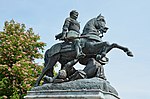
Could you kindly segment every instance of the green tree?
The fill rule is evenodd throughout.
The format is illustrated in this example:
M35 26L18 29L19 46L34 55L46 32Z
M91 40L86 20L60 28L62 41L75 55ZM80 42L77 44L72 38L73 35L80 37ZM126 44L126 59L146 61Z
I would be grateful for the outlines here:
M39 35L35 35L32 28L30 28L26 30L25 24L16 23L14 20L9 21L11 22L6 21L4 25L3 31L0 32L0 98L9 99L21 99L31 87L35 82L36 79L38 75L41 71L42 66L40 66L37 64L36 64L34 60L36 59L43 58L43 56L40 52L44 50L44 47L46 44L42 42L39 42L40 38L40 36Z

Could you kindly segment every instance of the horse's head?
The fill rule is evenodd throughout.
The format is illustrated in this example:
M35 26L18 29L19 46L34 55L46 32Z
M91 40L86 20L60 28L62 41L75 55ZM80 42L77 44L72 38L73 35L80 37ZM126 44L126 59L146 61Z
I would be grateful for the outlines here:
M99 30L102 34L107 32L108 28L107 26L106 28L106 22L104 18L104 15L103 17L100 13L100 15L98 15L96 19L97 19L97 22L98 26L97 26Z

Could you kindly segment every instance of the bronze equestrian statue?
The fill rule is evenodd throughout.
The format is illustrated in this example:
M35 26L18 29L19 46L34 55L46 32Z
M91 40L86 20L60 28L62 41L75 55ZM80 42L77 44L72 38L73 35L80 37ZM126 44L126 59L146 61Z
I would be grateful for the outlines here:
M115 43L111 44L107 43L109 42L104 42L102 41L103 33L106 33L108 29L105 25L106 25L106 23L104 17L101 15L97 16L99 17L94 18L87 22L87 24L86 24L82 34L78 37L74 37L73 39L79 39L82 50L85 55L84 57L78 58L77 57L76 49L75 48L73 43L67 40L65 42L54 44L51 48L46 51L45 56L45 66L42 71L42 72L36 82L35 86L38 86L41 80L45 74L50 77L53 77L53 68L54 66L58 61L61 65L61 69L63 69L68 63L68 66L73 67L73 65L77 63L78 61L81 65L82 64L87 66L92 63L89 63L93 61L99 62L103 61L103 57L105 59L107 59L106 56L107 53L114 48L117 48L122 50L129 56L133 57L133 55L131 51L126 47L124 47ZM88 68L84 71L87 72L91 70ZM92 59L90 62L87 60ZM87 75L91 76L90 74Z

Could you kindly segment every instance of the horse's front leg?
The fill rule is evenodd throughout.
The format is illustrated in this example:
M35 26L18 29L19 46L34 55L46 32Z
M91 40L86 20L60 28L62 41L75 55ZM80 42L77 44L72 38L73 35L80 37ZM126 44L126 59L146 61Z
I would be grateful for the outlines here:
M100 60L104 57L106 56L106 55L112 48L108 42L102 42L101 45L101 49L96 56L96 60Z
M131 51L126 47L124 47L115 43L111 44L111 49L110 50L113 48L117 48L123 50L128 56L133 57L133 55ZM108 49L108 51L109 51L109 50Z

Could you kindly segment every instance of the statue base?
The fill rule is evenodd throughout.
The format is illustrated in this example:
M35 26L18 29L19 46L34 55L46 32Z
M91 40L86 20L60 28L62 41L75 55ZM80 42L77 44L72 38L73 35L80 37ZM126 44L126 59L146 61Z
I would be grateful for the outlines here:
M109 82L100 78L94 77L95 78L87 79L80 79L73 81L66 82L60 83L48 83L41 86L35 87L32 88L31 91L28 91L27 96L23 97L26 99L58 99L120 99L116 90L111 86Z
M49 90L33 91L28 91L28 92L27 96L23 97L26 99L120 99L119 97L114 94L107 92L102 91L97 89L98 90L94 89L92 91L92 89L90 90Z

